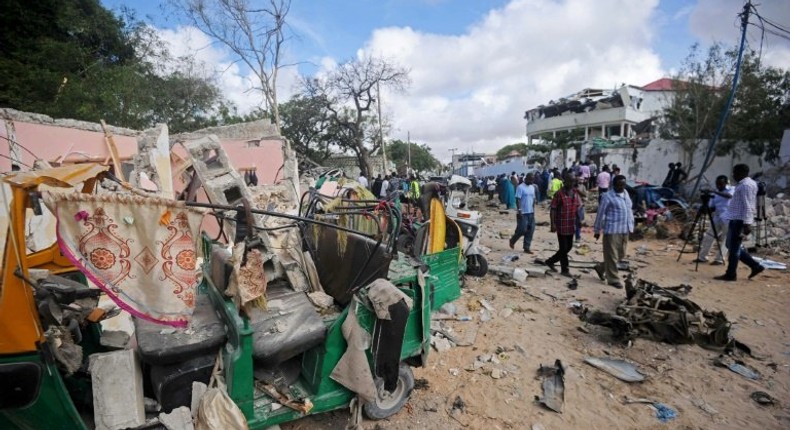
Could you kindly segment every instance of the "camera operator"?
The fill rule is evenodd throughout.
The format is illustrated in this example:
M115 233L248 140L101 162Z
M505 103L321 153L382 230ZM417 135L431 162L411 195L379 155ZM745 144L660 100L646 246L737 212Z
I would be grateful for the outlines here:
M737 267L739 260L751 269L748 279L753 278L766 269L752 258L742 244L744 236L750 234L752 225L754 221L756 208L756 197L758 190L758 186L749 176L749 167L744 164L739 164L733 167L733 178L737 181L737 185L733 193L732 198L726 212L723 217L729 221L727 238L728 256L727 270L725 274L714 278L723 281L737 281Z
M718 240L723 246L727 236L728 226L728 221L722 218L728 207L734 191L734 187L728 184L728 179L726 175L721 175L716 178L715 185L716 189L712 191L704 191L702 196L703 204L707 204L707 207L703 206L700 210L709 210L712 214L712 221L715 228L716 234L714 234L714 228L707 229L701 243L697 258L694 262L708 262L707 257L715 240ZM711 265L723 265L724 262L721 247Z

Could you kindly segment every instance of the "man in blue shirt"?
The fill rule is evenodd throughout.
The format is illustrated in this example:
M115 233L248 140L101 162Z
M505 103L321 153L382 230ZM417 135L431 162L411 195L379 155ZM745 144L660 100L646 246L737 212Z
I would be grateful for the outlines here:
M707 257L715 240L722 246L718 249L716 259L710 264L715 265L722 265L724 260L721 247L724 247L728 229L728 221L723 218L735 188L728 185L728 179L726 175L722 175L716 178L716 189L713 194L708 203L708 210L712 211L713 226L710 226L705 233L699 251L698 256L695 262L708 262ZM714 234L714 226L717 234Z
M516 242L523 236L523 250L525 253L532 254L531 248L531 244L535 228L534 210L538 196L538 192L537 187L533 184L534 178L533 174L529 173L519 185L516 191L515 195L517 211L517 225L516 230L509 242L510 249L513 249Z
M606 280L608 285L618 288L624 287L617 276L617 262L625 259L629 233L633 232L634 226L634 219L632 209L632 202L628 193L625 189L626 179L624 175L619 175L614 178L613 185L610 190L602 194L594 226L594 236L597 241L602 231L604 232L603 245L604 262L595 266L595 270L601 280Z

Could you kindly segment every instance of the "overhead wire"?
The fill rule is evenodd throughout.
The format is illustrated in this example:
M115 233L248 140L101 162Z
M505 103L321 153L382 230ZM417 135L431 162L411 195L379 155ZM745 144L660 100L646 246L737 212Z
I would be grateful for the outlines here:
M725 123L734 101L739 81L744 50L745 52L746 37L749 21L749 15L754 7L751 3L751 0L747 0L740 15L742 24L740 40L736 64L729 96L726 104L720 116L718 125L716 131L707 148L700 172L698 176L692 191L692 196L696 195L703 176L712 157L717 142L720 138L724 128Z

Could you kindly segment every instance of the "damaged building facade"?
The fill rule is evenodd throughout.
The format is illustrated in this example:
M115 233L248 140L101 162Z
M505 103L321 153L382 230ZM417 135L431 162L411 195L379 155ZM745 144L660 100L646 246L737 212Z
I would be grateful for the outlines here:
M664 78L643 86L623 85L615 90L593 89L587 88L573 94L526 111L524 117L526 121L526 134L530 144L548 135L556 137L558 133L572 132L576 131L586 141L595 138L613 139L620 138L632 138L641 135L651 137L650 121L667 106L673 95L671 79Z
M590 160L599 166L606 164L618 166L629 181L661 184L665 177L669 163L682 162L690 178L696 178L701 172L708 141L702 139L693 154L686 154L680 143L674 140L661 139L656 136L655 121L674 98L673 79L663 78L640 87L626 84L615 90L586 89L529 110L525 114L527 139L531 143L536 143L548 136L556 137L564 133L572 133L577 136L580 149L552 150L546 159L549 167L570 167L574 161ZM716 176L730 174L734 165L742 163L748 165L752 174L761 174L769 185L769 196L788 190L788 172L790 168L790 133L786 131L781 143L779 159L769 161L762 156L743 153L713 157L702 178L702 185L712 187ZM523 164L530 169L526 159L522 159Z

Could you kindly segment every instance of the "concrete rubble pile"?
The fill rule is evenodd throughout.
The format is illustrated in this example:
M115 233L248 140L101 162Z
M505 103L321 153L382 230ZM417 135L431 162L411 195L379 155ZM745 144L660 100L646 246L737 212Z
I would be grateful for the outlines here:
M790 239L790 198L781 193L773 198L765 197L765 212L769 243L776 241L786 240Z

